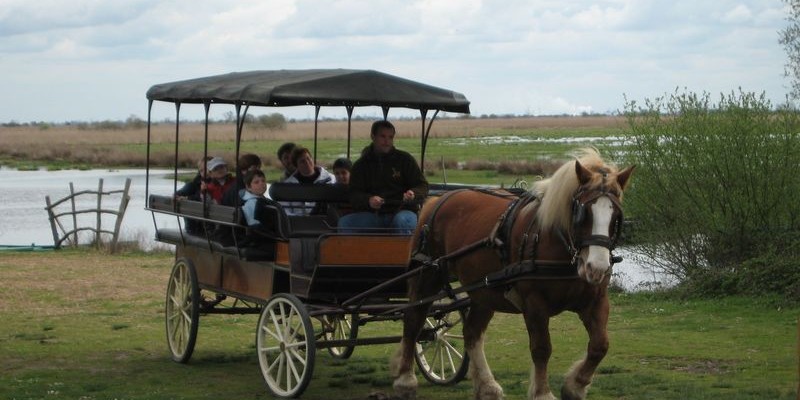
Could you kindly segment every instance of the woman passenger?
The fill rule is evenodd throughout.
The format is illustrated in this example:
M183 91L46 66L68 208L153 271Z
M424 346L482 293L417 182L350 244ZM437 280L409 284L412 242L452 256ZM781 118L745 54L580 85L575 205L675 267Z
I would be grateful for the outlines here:
M307 148L301 146L295 148L292 152L291 160L295 170L293 174L283 182L287 183L318 184L336 184L336 178L324 168L315 164L310 152ZM287 215L309 215L316 204L313 202L283 202L282 204Z

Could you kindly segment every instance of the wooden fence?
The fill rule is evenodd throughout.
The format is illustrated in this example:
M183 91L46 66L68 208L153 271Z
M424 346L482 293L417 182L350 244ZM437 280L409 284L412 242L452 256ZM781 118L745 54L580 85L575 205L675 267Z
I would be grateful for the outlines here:
M98 247L102 244L101 234L111 234L110 248L114 251L117 245L121 223L130 200L129 192L131 181L128 177L123 190L103 191L103 179L99 180L98 190L87 190L75 192L73 185L70 181L70 195L53 203L50 199L50 196L46 196L46 205L45 209L48 213L54 241L54 248L59 249L65 241L70 245L75 246L79 244L78 231L94 231L94 237L93 244ZM76 197L85 195L97 197L96 208L88 209L76 209ZM96 226L79 227L77 215L87 213L96 213ZM119 206L116 210L103 208L103 197L122 193ZM110 214L116 216L113 230L102 229L102 214ZM71 204L71 211L59 212L55 208L68 200ZM71 217L73 229L67 230L61 220L62 217Z

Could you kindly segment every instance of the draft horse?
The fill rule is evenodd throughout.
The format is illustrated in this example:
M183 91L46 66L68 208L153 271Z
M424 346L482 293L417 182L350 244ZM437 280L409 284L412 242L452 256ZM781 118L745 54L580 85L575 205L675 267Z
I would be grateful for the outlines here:
M529 336L529 345L532 362L528 399L536 400L555 399L547 380L547 364L552 351L548 319L566 310L576 312L590 336L586 355L575 363L567 374L561 393L562 399L584 399L596 368L607 353L609 345L607 330L609 307L607 288L613 263L611 254L621 230L623 216L621 200L634 168L619 169L603 160L596 149L581 149L575 160L564 164L549 178L536 183L531 191L515 196L494 192L471 190L454 191L428 201L421 212L414 236L410 268L422 268L419 277L409 280L409 303L415 306L405 312L402 343L390 363L396 393L405 399L416 396L417 382L413 369L415 343L422 328L430 305L416 300L433 296L453 278L469 288L470 305L462 327L475 399L498 399L504 396L488 365L484 352L484 333L495 312L522 313Z

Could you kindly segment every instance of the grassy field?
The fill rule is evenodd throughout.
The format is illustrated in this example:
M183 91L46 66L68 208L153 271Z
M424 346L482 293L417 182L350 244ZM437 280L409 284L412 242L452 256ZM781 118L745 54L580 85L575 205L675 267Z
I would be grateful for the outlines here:
M166 347L163 310L164 294L174 256L167 253L110 255L92 250L72 250L55 252L0 253L0 337L0 399L270 399L261 378L254 348L255 315L201 317L197 348L188 365L173 364ZM650 293L628 294L612 294L612 314L610 322L611 350L599 369L589 393L590 399L795 399L798 375L797 320L800 309L779 309L762 300L743 298L686 301ZM350 360L339 361L319 350L313 379L303 399L376 399L392 392L387 366L394 345L359 346ZM524 326L518 315L498 315L490 327L487 346L489 360L509 399L525 398L530 363ZM585 350L586 335L574 314L564 314L551 322L554 350L549 374L552 387L559 388L563 373ZM419 399L450 399L471 397L471 384L466 381L450 387L434 387L421 379ZM367 325L359 335L399 332L400 324L390 322Z
M570 152L583 145L602 145L616 140L624 129L624 118L601 117L538 117L491 119L439 119L434 124L427 147L425 163L430 181L491 184L509 184L518 179L529 181L553 171L554 164L567 159ZM142 167L145 163L147 133L145 129L94 130L65 125L45 126L0 127L0 164L25 169L41 167L58 168ZM313 122L292 122L281 130L245 126L241 148L241 152L252 152L262 156L268 178L276 177L279 164L275 152L282 142L290 140L313 149L314 127ZM336 158L347 155L346 121L321 121L318 126L319 134L317 161L328 167ZM154 166L173 167L175 130L172 124L157 124L151 130L151 159ZM189 123L181 126L179 166L192 168L203 154L204 128L201 124ZM235 153L235 130L233 124L214 124L209 127L209 154L225 156L232 163ZM397 146L420 158L420 120L397 120ZM354 121L352 127L351 159L356 159L362 148L368 144L370 121Z

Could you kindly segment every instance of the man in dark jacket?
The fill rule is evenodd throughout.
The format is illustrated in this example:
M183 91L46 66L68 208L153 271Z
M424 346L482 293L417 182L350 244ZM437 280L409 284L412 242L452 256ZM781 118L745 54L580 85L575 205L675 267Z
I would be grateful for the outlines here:
M395 128L389 121L382 120L374 122L371 129L372 144L364 149L360 158L353 164L350 181L350 198L354 212L344 216L339 220L340 231L352 232L362 228L392 228L401 233L411 233L416 226L418 206L428 193L428 183L413 156L394 147Z

